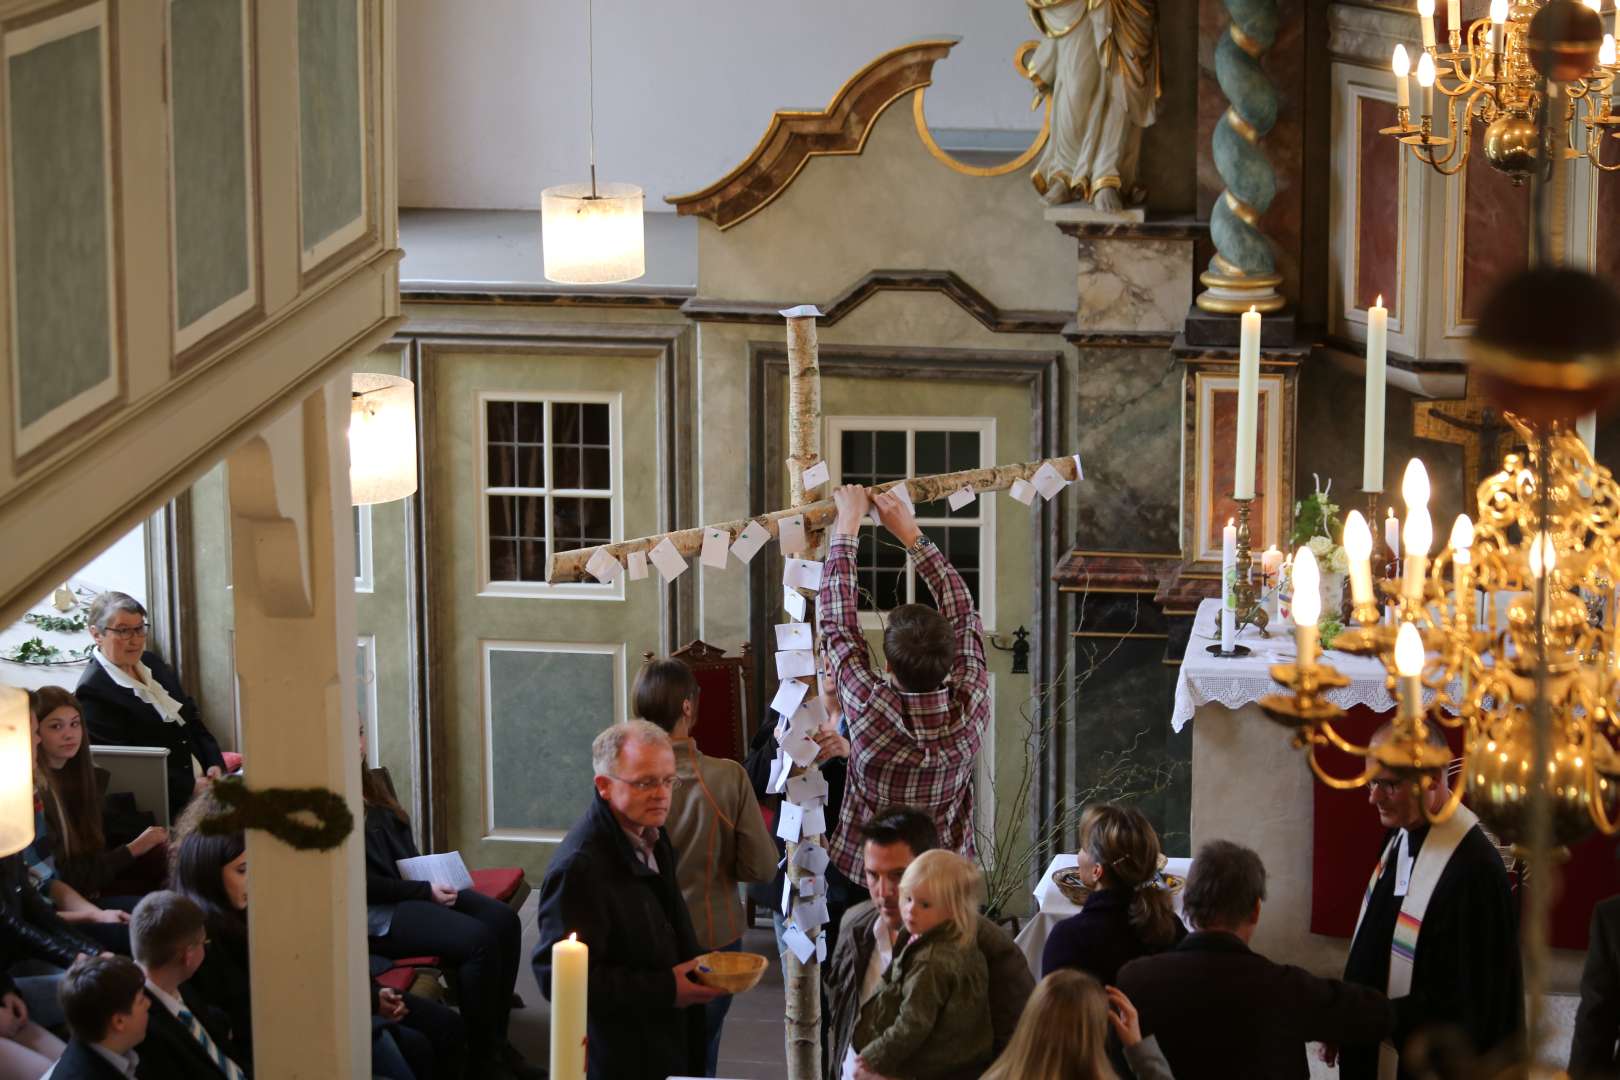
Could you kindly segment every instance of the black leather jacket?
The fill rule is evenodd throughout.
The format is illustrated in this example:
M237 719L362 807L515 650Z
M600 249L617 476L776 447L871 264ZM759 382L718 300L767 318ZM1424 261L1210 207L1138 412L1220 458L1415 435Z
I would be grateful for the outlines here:
M25 959L35 959L66 969L80 953L96 954L102 951L100 946L74 933L35 888L19 855L0 857L0 970L4 970Z

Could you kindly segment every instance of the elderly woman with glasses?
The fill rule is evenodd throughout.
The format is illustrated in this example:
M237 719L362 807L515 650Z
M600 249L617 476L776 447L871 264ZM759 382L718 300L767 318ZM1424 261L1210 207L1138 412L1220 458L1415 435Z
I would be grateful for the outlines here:
M203 723L196 702L185 693L173 671L158 655L147 650L149 628L144 607L130 595L108 591L97 596L89 607L87 622L96 646L75 691L93 744L166 747L169 751L168 764L169 818L174 820L196 791L224 773L224 760L217 741ZM202 766L204 777L194 776L193 757Z

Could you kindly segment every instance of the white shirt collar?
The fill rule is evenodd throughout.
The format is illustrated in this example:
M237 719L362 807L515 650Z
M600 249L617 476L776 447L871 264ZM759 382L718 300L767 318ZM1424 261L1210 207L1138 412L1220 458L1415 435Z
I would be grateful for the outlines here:
M98 645L91 654L116 684L130 691L153 708L165 722L180 724L184 722L180 705L153 677L149 669L138 660L135 667L138 678L134 678L108 659Z
M133 1080L137 1075L136 1071L139 1060L137 1053L133 1049L124 1054L119 1054L97 1043L87 1043L89 1049L119 1070L120 1074Z
M178 1019L179 1012L187 1009L185 1003L179 998L171 995L149 979L145 983L146 990L174 1016Z

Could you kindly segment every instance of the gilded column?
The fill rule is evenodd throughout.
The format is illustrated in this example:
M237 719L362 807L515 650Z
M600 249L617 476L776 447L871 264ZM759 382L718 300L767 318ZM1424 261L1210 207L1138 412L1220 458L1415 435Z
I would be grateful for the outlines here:
M1277 0L1224 0L1230 22L1215 48L1216 78L1229 104L1211 136L1214 161L1225 187L1211 211L1210 232L1217 251L1200 280L1207 288L1196 300L1197 307L1209 312L1276 311L1284 306L1284 297L1276 291L1281 282L1270 241L1259 231L1258 222L1276 196L1276 174L1259 142L1277 122L1278 97L1259 60L1275 41L1278 21Z

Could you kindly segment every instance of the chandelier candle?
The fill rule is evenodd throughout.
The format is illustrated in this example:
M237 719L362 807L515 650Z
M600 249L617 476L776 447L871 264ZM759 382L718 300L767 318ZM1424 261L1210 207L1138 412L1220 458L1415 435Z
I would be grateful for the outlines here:
M1367 314L1363 488L1364 492L1379 492L1383 490L1388 312L1380 295ZM1408 92L1406 79L1403 74L1396 80L1402 106L1407 104ZM1396 68L1399 73L1405 61L1404 49L1397 45Z
M1397 636L1394 652L1400 692L1399 717L1404 720L1415 721L1420 718L1422 711L1422 688L1421 677L1425 655L1421 636L1415 624L1408 622L1402 624Z
M1261 316L1252 305L1250 310L1242 315L1239 362L1238 402L1235 465L1234 498L1241 500L1254 498L1254 485L1261 326Z
M1376 607L1370 565L1372 538L1367 523L1358 510L1351 510L1347 516L1343 532L1343 542L1349 563L1352 600L1358 621L1376 621ZM1362 615L1363 610L1371 612L1370 618Z
M1425 49L1432 52L1436 49L1436 35L1434 22L1435 0L1418 0L1417 7L1421 22L1423 44Z
M1431 52L1425 51L1420 56L1416 71L1417 80L1422 91L1422 116L1427 123L1433 116L1434 86L1436 76L1436 68Z
M1421 605L1427 556L1433 541L1433 526L1428 510L1430 487L1426 471L1420 459L1412 458L1409 463L1402 480L1402 495L1407 507L1407 519L1403 530L1401 550L1404 562L1403 595L1412 603Z
M1410 110L1410 88L1409 81L1411 68L1409 56L1403 44L1397 44L1393 51L1392 68L1395 79L1398 112L1404 114Z
M1461 10L1461 0L1448 0L1448 30L1455 40L1463 26Z
M1502 57L1505 47L1505 26L1508 15L1508 0L1492 0L1489 11L1491 26L1489 43L1491 56L1490 74L1492 78L1499 77L1502 70Z
M1321 603L1319 570L1313 552L1307 547L1300 547L1293 561L1293 619L1296 629L1297 667L1307 669L1314 665L1318 652L1318 625Z
M1467 630L1473 628L1473 610L1474 590L1472 584L1472 558L1471 549L1474 537L1472 520L1465 514L1460 514L1454 523L1449 540L1453 563L1456 625L1462 629Z

